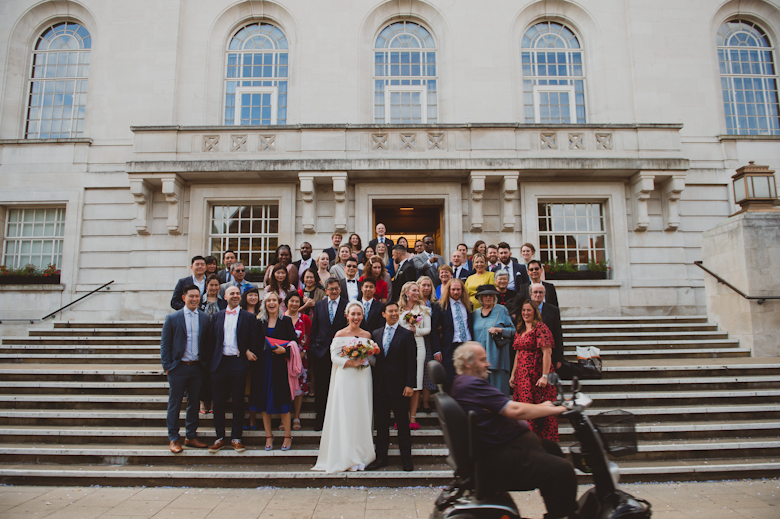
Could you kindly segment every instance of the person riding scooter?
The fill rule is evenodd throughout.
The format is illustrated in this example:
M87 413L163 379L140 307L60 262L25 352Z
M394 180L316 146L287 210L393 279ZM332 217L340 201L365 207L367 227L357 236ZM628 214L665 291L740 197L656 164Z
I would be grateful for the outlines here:
M577 517L578 504L576 500L577 480L573 467L565 458L556 443L539 439L529 428L525 421L563 413L568 409L548 402L541 404L530 404L515 402L487 382L489 363L484 349L478 342L466 342L456 349L453 359L456 372L450 395L467 412L472 411L476 414L475 427L480 450L479 455L483 477L482 485L497 492L512 491L524 491L539 488L547 509L546 519Z

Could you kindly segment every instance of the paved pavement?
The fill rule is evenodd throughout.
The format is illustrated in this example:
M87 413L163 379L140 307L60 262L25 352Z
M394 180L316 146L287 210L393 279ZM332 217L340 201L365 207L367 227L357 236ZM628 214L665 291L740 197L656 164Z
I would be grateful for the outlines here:
M296 519L341 518L380 519L428 518L438 489L426 488L348 488L326 489L200 489L124 487L48 487L0 486L0 519L28 519L45 517L49 519L145 519L205 519ZM635 495L653 503L653 518L667 519L722 518L780 519L780 479L716 482L628 484L622 488ZM514 495L524 517L540 518L545 510L537 492L525 492Z

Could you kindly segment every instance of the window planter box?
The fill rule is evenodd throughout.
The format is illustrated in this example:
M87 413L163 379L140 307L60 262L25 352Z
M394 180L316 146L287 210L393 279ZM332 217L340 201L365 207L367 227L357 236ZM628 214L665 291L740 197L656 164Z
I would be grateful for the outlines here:
M608 278L608 272L577 271L579 272L571 272L545 273L545 279L548 280L603 280Z
M16 276L12 275L8 276L0 276L0 285L21 285L44 284L60 284L60 279L61 277L58 273L57 275L43 276Z
M265 273L247 273L245 276L245 281L252 283L259 283L263 282L264 274Z

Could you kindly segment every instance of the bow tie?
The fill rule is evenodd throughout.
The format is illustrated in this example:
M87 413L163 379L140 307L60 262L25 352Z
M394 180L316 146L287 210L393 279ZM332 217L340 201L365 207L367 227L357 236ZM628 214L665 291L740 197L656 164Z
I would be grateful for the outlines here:
M236 309L230 310L231 309L226 309L226 315L237 315L238 311L237 307Z
M357 281L353 279L354 280L345 280L349 283L356 283Z

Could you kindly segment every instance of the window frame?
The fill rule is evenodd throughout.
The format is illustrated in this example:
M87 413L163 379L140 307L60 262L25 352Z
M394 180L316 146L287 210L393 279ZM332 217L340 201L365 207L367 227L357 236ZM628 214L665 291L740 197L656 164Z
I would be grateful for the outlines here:
M550 246L544 249L549 255L548 261L552 258L556 258L557 249L554 244L554 237L559 236L574 236L576 241L576 236L589 236L594 235L603 236L604 243L603 250L605 264L610 261L610 243L606 204L603 200L583 199L538 199L537 204L537 222L539 250L539 257L540 261L543 249L541 237L547 236ZM576 204L596 205L600 206L600 219L604 228L600 232L589 229L583 231L567 230L556 231L552 230L542 231L539 224L542 217L539 213L538 207L543 204L556 205L574 205L576 210ZM591 252L603 249L590 246L585 249L573 248L578 257L581 250L587 250L588 260L600 261ZM573 250L564 244L562 251L565 257L567 251ZM578 259L573 265L579 266L587 265ZM594 216L584 215L585 220L594 218ZM573 217L575 221L578 217L576 213ZM566 218L565 214L558 218ZM566 257L564 262L570 262ZM548 218L552 221L552 215Z
M53 263L62 271L65 254L65 245L67 217L67 205L6 205L2 206L3 212L2 241L2 248L0 252L0 264L4 265L9 268L24 268L26 264L15 265L15 260L20 257L22 253L15 251L11 256L14 260L10 266L6 260L8 255L6 251L9 242L36 241L46 241L59 242L58 252L49 253L53 257L58 257L58 262ZM19 234L10 238L8 232L11 221L10 215L12 211L21 211L22 219L18 220L19 224L24 223L23 216L25 211L49 210L50 208L60 212L60 218L49 223L60 226L61 234L57 236L26 236ZM33 220L30 224L40 223L46 226L46 220L37 223ZM37 266L43 271L49 264ZM43 257L43 252L36 254ZM34 256L31 251L29 256Z
M240 240L243 238L269 240L276 238L277 248L281 242L281 223L282 210L279 201L261 199L236 201L212 200L207 202L206 223L208 231L206 237L205 250L216 257L221 258L224 251L230 249L235 251L238 260L243 262L247 268L268 268L276 247L255 252L251 250L243 250ZM213 232L214 220L213 216L214 208L219 207L239 207L238 212L240 216L242 207L261 206L275 206L277 216L275 220L277 229L276 233L265 232L251 233L251 222L255 220L266 221L273 220L269 217L263 218L254 218L254 210L251 218L234 218L239 222L250 221L250 232L246 233L239 232L234 234L229 232ZM223 243L227 240L234 239L238 240L238 246L228 246L222 250L213 250L212 241L216 239ZM269 265L253 265L251 261L252 254L257 254L262 258L267 258ZM226 221L231 219L221 218L220 221Z
M236 86L235 98L236 102L235 106L234 121L234 126L268 126L266 125L240 125L241 118L240 101L242 96L246 94L260 94L271 93L271 120L270 125L276 125L278 120L278 87L274 86L252 86L244 87Z
M547 124L577 124L576 109L576 94L574 85L540 85L533 85L534 107L534 121L537 125L542 123L540 110L541 106L541 102L540 98L542 92L554 92L559 93L564 92L569 94L569 123L544 123Z
M420 123L397 123L400 124L427 124L427 100L428 94L427 89L427 85L385 85L385 90L384 94L385 100L385 124L391 124L391 109L390 98L392 93L419 93L421 98L421 113L422 115Z

